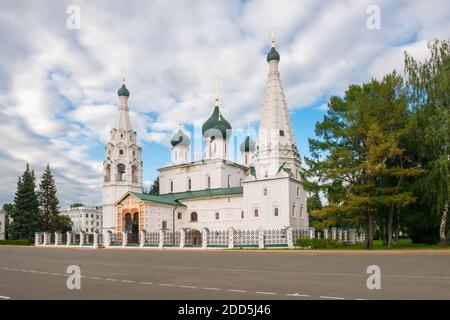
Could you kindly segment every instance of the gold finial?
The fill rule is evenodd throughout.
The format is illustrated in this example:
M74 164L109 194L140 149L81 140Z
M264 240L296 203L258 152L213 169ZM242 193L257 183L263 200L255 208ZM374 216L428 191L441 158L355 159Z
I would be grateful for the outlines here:
M127 70L125 66L122 70L122 84L125 85L126 83L126 76Z
M183 124L183 112L181 111L179 112L178 113L178 122L179 128L181 128Z
M275 47L275 28L273 27L271 27L271 37L272 47Z
M219 106L219 81L217 80L215 80L215 106Z

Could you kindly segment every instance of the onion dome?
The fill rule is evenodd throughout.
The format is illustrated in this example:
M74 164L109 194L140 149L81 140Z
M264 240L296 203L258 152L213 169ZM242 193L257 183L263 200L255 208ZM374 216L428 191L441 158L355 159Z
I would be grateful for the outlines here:
M173 147L180 146L182 146L189 147L190 143L190 139L189 138L180 128L177 133L174 134L171 139L171 143Z
M249 137L251 136L247 136L245 140L241 143L240 148L240 150L242 153L247 152L253 152L255 148L255 142Z
M118 96L124 96L129 97L130 94L128 90L125 86L125 84L122 84L122 85L118 91Z
M267 62L269 62L273 60L280 61L280 56L278 52L276 51L275 47L272 46L271 49L267 55Z
M227 138L231 135L230 131L232 128L229 122L224 118L220 112L219 106L216 103L213 113L207 121L203 124L202 129L202 133L204 137L217 138ZM215 136L219 133L223 136L221 137Z

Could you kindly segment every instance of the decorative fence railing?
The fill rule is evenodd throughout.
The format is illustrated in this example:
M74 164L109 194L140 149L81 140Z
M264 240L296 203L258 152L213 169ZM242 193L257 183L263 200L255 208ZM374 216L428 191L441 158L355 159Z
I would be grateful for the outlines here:
M293 229L288 227L283 229L240 230L232 228L225 230L211 230L204 228L200 231L186 228L178 231L163 230L148 232L142 229L137 237L134 233L132 238L128 232L117 233L107 232L103 235L98 233L74 233L70 232L63 234L58 232L52 233L44 232L35 234L35 246L80 246L96 248L101 247L112 247L116 246L125 247L169 247L236 248L294 247L299 239L310 239L315 238L332 239L345 244L353 244L364 241L365 237L364 233L355 229L342 229L336 228L317 230L313 228L303 229ZM135 239L140 240L137 244Z

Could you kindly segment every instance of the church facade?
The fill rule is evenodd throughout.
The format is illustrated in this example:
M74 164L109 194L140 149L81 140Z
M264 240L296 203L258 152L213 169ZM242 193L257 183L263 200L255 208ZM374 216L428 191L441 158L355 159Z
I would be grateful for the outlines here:
M110 141L106 146L106 158L103 164L104 172L103 195L103 230L115 233L127 232L129 242L137 241L141 230L152 232L162 230L188 230L195 235L205 228L212 230L226 230L230 228L245 230L294 228L292 229L308 229L307 195L301 184L300 169L301 159L296 145L278 68L280 57L272 38L272 47L267 56L268 76L263 104L261 109L258 136L254 142L248 134L240 146L241 164L229 160L229 143L232 127L221 112L218 95L211 115L202 126L204 145L202 160L194 161L189 160L191 142L181 126L171 139L172 149L172 163L159 169L159 195L143 194L142 150L137 144L129 116L128 99L130 94L124 83L119 90L119 110Z

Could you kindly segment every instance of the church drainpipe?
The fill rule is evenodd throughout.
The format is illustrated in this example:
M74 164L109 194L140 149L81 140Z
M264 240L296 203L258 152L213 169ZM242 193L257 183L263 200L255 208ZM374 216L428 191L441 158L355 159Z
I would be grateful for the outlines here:
M173 210L173 221L172 225L173 229L172 238L172 245L175 246L175 211L177 208L177 206L175 206Z

